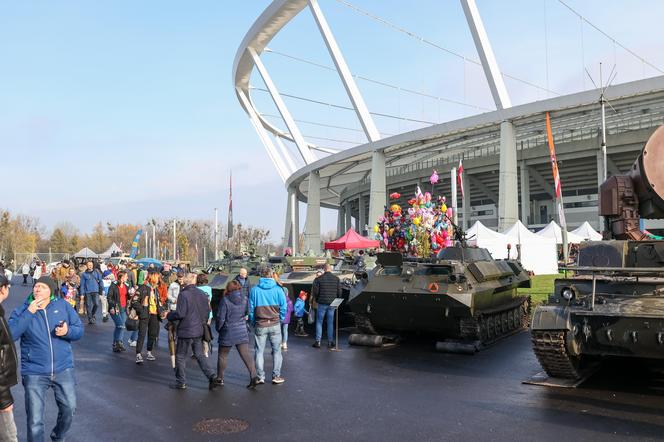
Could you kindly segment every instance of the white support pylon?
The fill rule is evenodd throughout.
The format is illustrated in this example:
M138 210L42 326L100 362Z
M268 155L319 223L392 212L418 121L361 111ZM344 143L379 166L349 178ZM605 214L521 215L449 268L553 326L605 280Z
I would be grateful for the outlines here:
M494 54L480 15L475 0L461 0L461 4L479 56L490 89L497 109L501 109L510 108L512 105Z
M283 182L286 182L289 175L287 166L284 164L267 132L261 123L252 104L244 92L240 88L236 88L238 96L247 110L252 124L263 144L267 152Z
M278 91L262 61L254 49L248 48L247 50L252 57L253 61L267 88L273 101L284 121L305 163L309 164L317 160L311 151L307 142L306 142L286 105Z
M380 135L371 116L364 100L353 78L349 68L335 39L317 0L309 0L309 7L315 20L340 77L367 137L368 141L373 142L380 139Z

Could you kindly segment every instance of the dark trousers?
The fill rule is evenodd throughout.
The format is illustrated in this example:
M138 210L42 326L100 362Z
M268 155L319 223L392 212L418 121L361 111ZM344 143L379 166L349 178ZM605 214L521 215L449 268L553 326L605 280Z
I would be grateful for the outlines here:
M203 356L203 341L201 336L197 338L178 338L176 346L176 364L175 373L177 384L186 384L186 364L188 357L191 348L200 368L207 378L211 379L215 378L215 374L213 370L211 370L207 363L207 359Z
M21 276L23 276L23 283L24 285L27 284L27 280L28 276L29 275L25 274Z
M144 342L147 334L147 351L152 351L153 348L159 333L159 322L158 315L154 314L150 314L148 319L139 319L139 328L136 349L136 353L138 354L142 352Z
M235 346L249 372L251 379L256 378L256 369L249 347L248 343L243 343L235 345ZM232 347L230 346L219 346L219 349L217 365L217 378L223 380L224 376L224 372L227 366L227 359Z
M88 321L90 321L94 318L99 306L99 293L87 293L84 294L87 313Z

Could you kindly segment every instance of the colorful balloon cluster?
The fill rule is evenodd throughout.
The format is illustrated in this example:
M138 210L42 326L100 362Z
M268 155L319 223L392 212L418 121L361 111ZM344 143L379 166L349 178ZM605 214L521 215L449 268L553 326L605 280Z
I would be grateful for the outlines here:
M384 216L380 217L374 228L375 239L381 240L386 249L420 257L426 257L437 254L441 248L452 246L453 229L451 221L453 215L452 208L447 207L445 196L440 196L434 200L430 192L423 193L418 186L415 196L408 201L409 206L405 212L396 202L386 206ZM400 194L390 194L391 199L397 199Z

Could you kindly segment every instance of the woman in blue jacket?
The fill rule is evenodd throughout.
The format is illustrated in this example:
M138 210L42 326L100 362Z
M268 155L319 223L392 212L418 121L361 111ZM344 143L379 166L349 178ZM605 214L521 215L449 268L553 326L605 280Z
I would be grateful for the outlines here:
M240 284L236 281L232 280L227 285L225 289L225 295L219 305L216 321L216 329L219 334L219 349L217 371L217 384L224 385L224 372L227 365L228 354L234 345L236 347L242 359L250 374L250 382L247 388L254 388L258 382L255 365L249 349L249 339L247 325L247 298L243 295Z

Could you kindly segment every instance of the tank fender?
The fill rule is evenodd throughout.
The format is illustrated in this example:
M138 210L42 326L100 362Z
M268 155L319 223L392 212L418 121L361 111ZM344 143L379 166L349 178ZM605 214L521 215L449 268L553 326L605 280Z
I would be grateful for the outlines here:
M539 306L534 310L531 326L531 330L571 330L571 318L569 310L567 307L557 306Z

